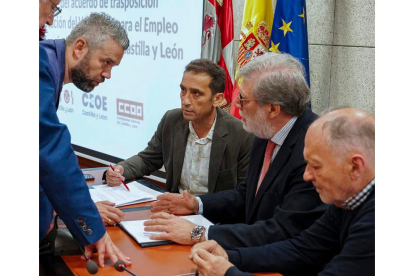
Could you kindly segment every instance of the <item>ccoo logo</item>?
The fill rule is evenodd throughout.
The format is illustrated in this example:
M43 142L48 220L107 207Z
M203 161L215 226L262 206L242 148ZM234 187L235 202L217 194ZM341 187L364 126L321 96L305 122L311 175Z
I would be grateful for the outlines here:
M144 119L143 110L143 104L141 103L117 98L116 105L117 103L117 115L123 116L135 119L142 120Z

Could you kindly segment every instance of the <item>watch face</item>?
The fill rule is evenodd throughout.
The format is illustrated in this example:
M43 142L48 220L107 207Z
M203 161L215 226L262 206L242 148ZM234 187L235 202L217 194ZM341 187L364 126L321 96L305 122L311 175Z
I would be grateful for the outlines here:
M202 226L197 226L193 228L191 232L191 236L192 240L197 241L200 239L203 233L205 228Z

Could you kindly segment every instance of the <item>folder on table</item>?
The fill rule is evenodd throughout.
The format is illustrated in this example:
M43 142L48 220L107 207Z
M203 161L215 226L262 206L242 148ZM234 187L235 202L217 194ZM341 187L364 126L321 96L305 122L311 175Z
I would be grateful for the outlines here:
M106 200L110 201L115 203L115 207L117 207L156 200L156 197L162 193L153 190L135 181L127 184L130 191L126 190L126 188L122 185L114 187L111 187L107 185L94 185L89 189L91 197L94 202Z
M167 240L151 240L150 237L151 234L160 234L163 232L148 232L144 231L144 222L147 220L137 220L133 221L124 221L119 224L121 228L142 247L148 247L153 246L170 244L174 244L174 242ZM203 226L206 228L211 225L213 225L212 223L201 215L190 215L188 216L181 216L179 217L190 221L197 225Z

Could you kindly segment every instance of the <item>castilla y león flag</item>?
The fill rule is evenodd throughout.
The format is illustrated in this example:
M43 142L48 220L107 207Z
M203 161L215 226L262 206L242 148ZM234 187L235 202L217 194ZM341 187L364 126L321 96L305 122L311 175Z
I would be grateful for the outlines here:
M201 57L209 59L219 64L226 71L226 87L224 93L224 100L221 106L222 109L229 110L232 99L233 83L234 79L233 56L233 40L234 36L232 0L204 0L204 8L203 29L202 42Z
M272 4L272 0L255 1L257 0L246 0L245 2L243 18L241 29L240 38L239 49L237 61L237 66L233 92L231 97L232 101L230 113L240 119L239 110L235 107L234 102L239 93L239 86L240 84L237 75L238 70L254 58L263 54L268 51L273 20Z

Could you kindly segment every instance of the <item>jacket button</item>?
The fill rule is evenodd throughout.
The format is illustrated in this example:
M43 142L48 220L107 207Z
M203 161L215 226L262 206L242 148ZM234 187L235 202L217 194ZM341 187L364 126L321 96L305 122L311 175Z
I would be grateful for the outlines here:
M83 221L83 217L82 216L78 216L80 217L77 217L77 221L79 222Z
M87 235L91 235L92 234L92 230L91 229L87 229L86 232Z
M80 223L79 221L79 224L82 228L85 224L85 222L81 221Z

